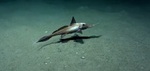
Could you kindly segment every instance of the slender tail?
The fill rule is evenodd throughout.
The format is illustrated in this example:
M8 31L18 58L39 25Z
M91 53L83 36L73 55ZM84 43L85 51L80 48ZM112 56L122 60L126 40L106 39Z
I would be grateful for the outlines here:
M38 42L42 42L46 41L52 37L52 35L47 35L49 36L44 36L37 41L38 44Z

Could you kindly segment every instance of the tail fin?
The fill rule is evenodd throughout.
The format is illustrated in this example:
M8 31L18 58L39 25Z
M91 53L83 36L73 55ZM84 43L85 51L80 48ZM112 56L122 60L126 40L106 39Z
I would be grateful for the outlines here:
M37 41L38 44L38 42L42 42L46 41L52 37L51 35L47 35L49 36L44 36Z

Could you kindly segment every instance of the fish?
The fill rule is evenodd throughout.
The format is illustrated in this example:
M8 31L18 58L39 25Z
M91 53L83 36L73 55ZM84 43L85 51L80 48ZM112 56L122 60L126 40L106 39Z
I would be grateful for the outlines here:
M88 28L92 27L95 25L87 24L82 22L80 23L76 22L75 18L73 16L72 19L69 25L65 25L61 27L54 31L49 35L44 36L37 41L38 42L42 42L46 41L55 36L60 35L61 35L61 39L60 37L61 40L65 35L75 33L75 34L79 33L82 34L82 30L84 30Z

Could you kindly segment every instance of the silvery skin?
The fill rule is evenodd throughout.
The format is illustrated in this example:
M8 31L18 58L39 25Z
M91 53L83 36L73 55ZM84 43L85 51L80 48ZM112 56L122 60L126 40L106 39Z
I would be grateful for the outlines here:
M43 42L48 40L52 37L54 36L61 35L61 40L63 37L64 36L67 34L76 33L74 34L79 33L83 34L82 33L82 30L84 30L93 26L95 25L91 25L84 23L76 23L76 21L73 16L70 24L71 25L66 25L61 27L53 32L52 34L45 36L44 36L37 41L38 42Z

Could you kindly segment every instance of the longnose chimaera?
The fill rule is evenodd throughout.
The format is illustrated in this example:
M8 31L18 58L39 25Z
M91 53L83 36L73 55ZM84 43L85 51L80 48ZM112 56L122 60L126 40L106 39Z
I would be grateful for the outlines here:
M75 33L81 33L82 35L82 30L84 30L93 26L95 25L91 25L84 23L77 23L74 17L73 16L70 24L71 25L66 25L61 27L53 32L52 33L52 34L45 36L44 36L37 41L37 42L41 42L46 41L52 37L54 36L61 35L61 39L62 39L64 35L73 33L77 34Z

